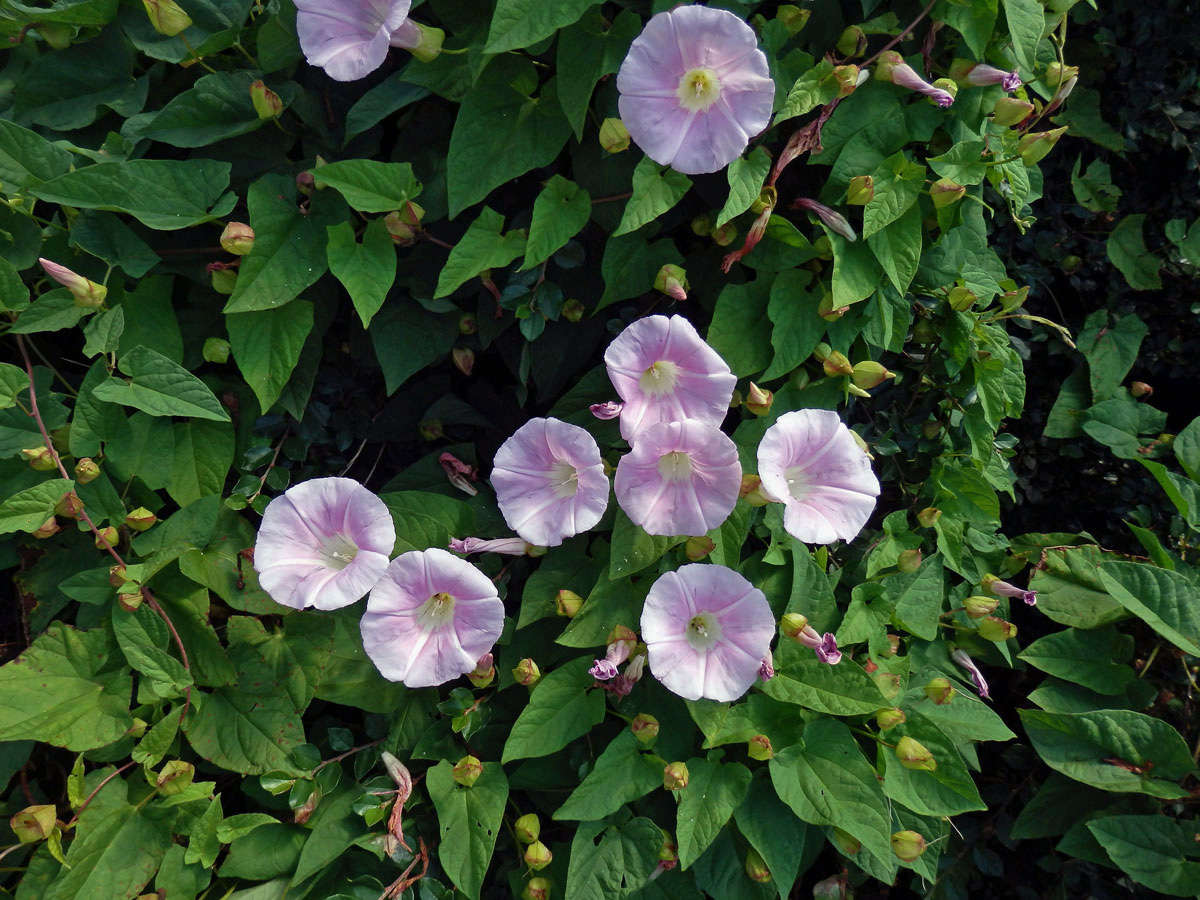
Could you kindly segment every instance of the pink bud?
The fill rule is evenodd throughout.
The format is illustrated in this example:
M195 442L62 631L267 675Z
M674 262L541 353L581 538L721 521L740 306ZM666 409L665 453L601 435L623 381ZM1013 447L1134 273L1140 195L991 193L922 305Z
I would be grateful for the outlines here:
M39 263L50 278L67 288L74 298L76 306L87 308L96 308L102 306L107 294L107 288L84 277L66 267L45 258L39 258Z

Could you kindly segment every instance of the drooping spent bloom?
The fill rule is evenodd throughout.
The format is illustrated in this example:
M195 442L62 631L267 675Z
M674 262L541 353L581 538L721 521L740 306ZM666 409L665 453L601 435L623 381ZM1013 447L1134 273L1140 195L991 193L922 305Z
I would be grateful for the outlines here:
M641 619L642 636L647 646L650 671L671 691L686 699L736 700L754 684L775 631L774 619L764 594L731 568L709 564L689 564L659 577L648 592Z
M798 198L793 201L792 208L803 209L813 212L823 223L833 231L851 242L857 240L857 234L844 216L827 206L815 200L808 198Z
M508 525L530 544L543 547L559 546L566 538L595 527L607 507L609 487L596 441L584 429L553 418L534 418L517 430L496 453L491 479L501 511Z
M843 656L838 648L835 636L831 633L820 634L809 624L806 617L797 613L789 613L782 618L781 629L784 635L813 650L820 661L830 665L837 665Z
M103 305L107 294L107 289L104 285L94 282L66 267L45 258L39 258L39 263L50 278L68 289L74 298L76 307L93 308Z
M478 495L478 491L472 483L478 479L478 472L476 468L464 462L448 452L443 452L437 460L452 485L470 496Z
M765 681L769 680L775 676L775 671L773 663L773 657L769 649L761 661L758 676L761 680Z
M618 673L618 666L626 661L637 644L637 635L630 628L623 626L616 626L609 635L605 658L595 660L593 665L589 670L589 674L599 681L605 681L616 677Z
M808 409L785 413L767 431L758 447L758 465L763 491L777 501L785 503L784 524L787 531L801 542L827 544L839 539L850 541L859 533L873 510L880 486L867 457L835 411Z
M655 315L638 320L627 327L608 347L604 357L609 377L624 404L620 414L621 435L630 442L640 430L658 423L693 419L718 427L728 411L736 380L728 365L699 335L694 326L684 317Z
M448 547L452 551L467 554L474 554L490 552L506 555L520 556L526 555L529 545L521 538L484 539L473 537L459 539L452 539Z
M627 696L632 692L634 686L643 677L646 661L646 653L638 653L630 658L624 672L605 682L600 685L604 690L619 698Z
M988 574L982 580L982 585L985 589L998 596L1021 599L1026 605L1033 606L1037 603L1037 590L1022 589L995 576Z
M297 609L312 607L321 610L333 610L352 604L370 591L383 576L396 540L395 527L387 507L376 495L351 478L319 478L296 484L271 501L264 513L254 549L253 562L262 588L279 604Z
M589 410L595 418L602 420L610 420L616 418L621 414L624 404L619 402L610 400L602 403L598 403L590 405Z
M383 676L413 688L439 685L464 674L471 673L501 635L505 610L492 581L474 566L444 550L431 548L421 551L410 551L396 558L371 593L360 626L365 651Z
M999 84L1005 92L1011 93L1021 86L1022 80L1017 70L1008 72L986 64L976 64L967 71L965 76L968 83L974 86L983 86Z
M419 25L408 18L412 0L296 0L297 13L296 28L300 44L309 64L323 68L331 78L341 81L353 81L364 77L382 65L391 46L409 49L420 59L432 59L440 49L442 34L440 30Z
M881 80L889 81L899 86L931 98L939 107L950 107L954 102L954 95L946 90L927 83L905 62L902 55L895 51L886 51L880 55L876 69L876 77Z
M728 11L695 4L654 15L632 45L618 72L619 113L633 140L652 160L686 174L717 172L740 156L752 137L765 129L770 121L775 90L765 54L758 48L755 32L743 19Z
M955 663L967 670L978 693L981 698L990 699L988 684L981 671L973 659L963 649L957 648L951 652L951 657Z
M651 535L702 535L719 526L729 515L736 504L741 485L742 472L736 446L719 428L696 420L686 419L678 422L662 422L640 431L631 451L620 459L615 476L615 490L618 503L633 522Z

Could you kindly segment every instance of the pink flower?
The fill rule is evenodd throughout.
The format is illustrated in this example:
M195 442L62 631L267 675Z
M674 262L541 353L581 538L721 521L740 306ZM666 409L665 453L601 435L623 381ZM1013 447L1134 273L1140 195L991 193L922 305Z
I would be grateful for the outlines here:
M880 78L933 99L938 106L949 107L954 103L954 95L923 80L903 59L902 55L895 51L887 51L880 55L877 74Z
M529 545L522 539L518 538L484 539L472 537L461 539L452 539L448 547L452 551L467 554L475 554L489 552L507 555L522 556L526 554Z
M596 441L584 429L553 418L534 418L517 430L496 453L491 479L501 512L509 526L528 543L543 547L559 546L566 538L595 527L607 507L609 487Z
M482 657L490 651L503 629L504 607L491 580L471 564L439 548L403 553L388 566L385 575L371 592L360 626L365 651L384 677L413 688L439 685L474 670Z
M736 379L725 362L699 335L693 325L685 317L656 315L634 321L609 345L604 357L609 376L620 397L625 401L620 420L621 435L630 442L639 430L658 423L694 419L718 427L727 414Z
M723 522L734 509L741 486L742 471L735 444L716 427L696 420L658 423L640 432L631 451L620 459L615 476L615 489L618 503L632 521L651 535L703 535Z
M785 413L766 432L758 448L758 465L763 491L774 499L785 503L784 526L789 533L803 542L828 544L840 539L850 542L862 529L874 508L881 486L871 469L869 461L835 411L808 409Z
M642 636L647 646L650 670L667 688L685 699L737 700L755 682L775 631L775 623L765 596L738 573L721 565L691 564L660 576L648 592L641 619Z
M993 575L986 575L981 584L994 595L1023 600L1026 605L1033 606L1037 603L1037 591L1024 589L1002 580Z
M806 625L803 631L797 636L797 640L805 646L813 650L820 661L832 665L836 665L841 661L842 655L838 648L835 636L827 631L823 636L810 626Z
M651 159L688 175L719 171L741 155L751 138L769 125L775 91L765 54L758 49L756 34L739 16L727 11L698 5L681 7L652 16L641 35L634 40L618 74L619 112L632 138Z
M951 653L951 657L955 663L967 670L980 697L986 699L991 699L988 685L981 671L971 657L964 650L956 648Z
M310 607L331 611L353 603L370 591L384 574L397 537L391 516L383 501L352 478L323 478L299 483L271 501L263 515L254 550L254 565L262 587L276 603L297 609Z
M1017 70L1008 72L986 64L976 64L968 71L966 79L969 84L976 86L985 86L995 84L1000 84L1005 92L1011 93L1021 86L1022 80Z
M593 665L588 671L597 681L605 681L616 677L618 673L618 666L628 659L632 646L628 641L617 641L610 644L607 649L605 658L595 660Z
M323 68L331 78L341 81L353 81L364 77L383 64L390 45L416 51L433 36L425 37L425 29L407 19L412 0L295 0L297 11L296 28L301 47L309 64Z

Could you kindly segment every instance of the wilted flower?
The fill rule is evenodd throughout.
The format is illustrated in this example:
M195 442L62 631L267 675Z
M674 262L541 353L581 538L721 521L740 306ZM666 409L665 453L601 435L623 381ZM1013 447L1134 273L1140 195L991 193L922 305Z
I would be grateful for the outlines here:
M844 216L818 201L808 198L798 198L792 203L792 208L803 209L813 212L827 227L851 242L857 240L857 234Z
M764 491L777 500L785 503L784 524L787 531L800 541L829 544L838 539L852 540L864 526L874 507L880 488L866 455L855 442L848 429L834 411L809 409L785 413L767 431L758 447L758 469Z
M955 663L967 670L978 693L981 698L990 699L988 684L981 671L973 659L962 648L956 648L951 653L951 657Z
M624 404L616 401L607 401L602 403L598 403L590 405L589 410L595 418L602 420L610 420L617 417L621 414Z
M298 609L313 607L322 610L334 610L355 602L373 588L385 572L396 537L393 521L384 502L356 481L345 478L321 478L299 483L271 501L264 513L254 550L254 565L262 587L276 603Z
M652 535L701 535L719 526L731 513L736 503L741 483L742 472L735 443L716 427L696 420L659 423L640 431L631 451L620 459L615 476L615 490L618 503L633 522Z
M642 636L647 646L651 671L667 688L685 699L736 700L754 684L776 628L764 594L738 573L724 566L691 563L659 577L648 592L641 619Z
M501 511L507 523L527 542L542 547L559 546L566 538L595 527L607 507L609 484L595 439L582 428L551 418L534 418L517 430L496 453L491 479Z
M439 548L404 553L389 565L382 579L371 592L361 626L364 649L384 677L412 688L438 685L474 670L481 657L489 652L503 630L504 608L492 581L471 564Z
M991 574L984 576L982 581L983 587L998 596L1021 599L1027 605L1036 605L1037 599L1037 591L1022 589Z
M739 16L727 11L698 5L681 7L654 15L633 43L617 77L620 116L634 140L652 160L690 175L718 171L740 156L752 137L768 127L775 92L765 54L758 49L756 33Z
M813 650L820 661L833 666L841 662L842 654L838 648L835 636L830 631L822 635L809 625L806 617L796 613L791 613L784 616L781 622L781 629L784 635Z
M442 34L440 30L418 25L407 18L412 0L296 0L297 13L296 28L300 44L310 65L322 67L334 80L351 81L364 77L382 65L390 45L409 49L420 59L432 59L440 49Z
M617 640L609 642L604 659L595 659L593 666L588 670L588 674L599 681L605 681L616 677L618 673L618 666L628 659L632 648L636 645L634 641L626 640Z
M985 86L995 84L1000 84L1005 92L1010 93L1018 89L1022 85L1022 80L1017 70L1005 71L986 64L976 64L965 73L965 80L970 84L976 86Z
M472 483L478 479L478 472L476 468L464 462L448 452L443 452L437 460L452 485L461 491L471 496L477 495L478 491Z
M921 94L928 97L940 106L949 107L954 103L954 95L948 91L925 82L912 68L905 63L902 55L895 51L886 51L880 55L876 70L876 77Z
M620 397L625 401L620 420L622 437L631 441L639 431L657 423L694 419L715 426L720 425L728 410L736 379L725 362L699 335L693 325L685 317L655 315L635 321L610 344L604 356L609 376Z
M488 540L474 537L470 537L462 539L452 539L448 547L452 551L467 554L474 554L488 552L517 556L525 555L529 546L522 538L505 538Z

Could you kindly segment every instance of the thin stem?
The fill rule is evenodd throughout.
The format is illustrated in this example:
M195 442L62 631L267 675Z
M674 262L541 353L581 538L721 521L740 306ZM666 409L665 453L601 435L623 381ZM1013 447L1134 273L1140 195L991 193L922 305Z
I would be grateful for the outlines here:
M931 0L928 4L906 29L899 34L890 41L881 49L859 66L860 69L865 69L883 53L888 51L911 33L911 32L931 11L936 4L937 0Z
M72 818L65 826L68 830L77 822L81 814L100 791L104 787L112 780L131 767L137 764L131 760L104 778L83 802Z
M382 743L384 739L382 738L363 745L353 747L349 750L332 758L323 761L314 769L312 774L314 775L326 766L340 761L363 750L368 749Z
M1156 643L1151 652L1138 674L1138 678L1144 677L1159 652L1163 642L1161 640Z
M247 502L251 503L261 494L267 478L269 474L276 465L282 446L290 432L290 424L283 433L276 447L271 460L260 479L259 485L253 496L249 497Z
M615 195L597 198L592 199L591 203L594 205L626 199L632 196L632 191L627 192Z
M64 386L68 394L73 397L77 397L77 392L71 384L45 356L31 339L28 342L30 347L40 360Z

